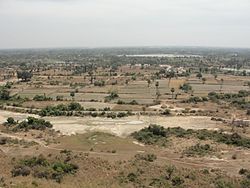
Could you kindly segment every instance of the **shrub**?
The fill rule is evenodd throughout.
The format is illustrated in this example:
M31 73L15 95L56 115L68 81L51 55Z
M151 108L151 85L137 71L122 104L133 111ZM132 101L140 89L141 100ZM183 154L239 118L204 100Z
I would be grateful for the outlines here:
M20 176L26 176L30 175L31 172L29 167L23 166L15 166L14 169L11 170L11 173L13 177Z
M39 178L53 179L60 183L64 175L69 174L74 174L78 170L78 166L70 163L64 162L58 160L49 162L48 160L41 155L39 155L41 156L24 159L19 161L19 165L15 166L13 170L11 172L13 176L21 176L19 175L25 176L30 175L32 170L33 172L33 176Z
M4 122L4 126L12 126L16 124L17 123L14 119L13 117L8 117L5 123Z
M127 115L127 113L123 112L119 112L117 115L118 118L126 117Z
M118 100L117 103L118 104L122 105L120 104L126 104L124 101L120 100Z
M187 92L192 90L192 86L189 85L191 84L185 83L181 86L180 85L180 89L184 91L186 94Z
M133 105L138 105L138 102L135 100L133 100L128 104Z
M166 140L169 136L184 137L188 137L192 136L197 138L201 140L213 140L219 143L224 143L224 144L250 148L250 139L245 137L243 137L236 133L231 134L227 134L217 131L212 131L204 129L202 130L194 130L190 129L186 130L180 127L170 128L164 129L166 128L156 125L150 125L149 127L141 129L140 131L135 132L131 134L137 140L146 144L154 144L160 141L166 141Z
M118 92L113 91L112 92L111 91L109 95L105 97L105 101L107 102L120 97L119 96L117 93Z
M152 162L156 160L157 158L158 157L154 154L136 154L135 157L137 160L146 160L144 161Z
M144 143L147 144L154 144L164 139L166 139L166 131L163 127L156 125L151 125L148 127L140 130L140 131L132 133L132 136L139 141Z
M10 92L8 90L4 89L1 89L0 87L0 100L8 100L12 97L10 97Z
M190 147L184 151L184 154L188 156L196 156L196 155L200 156L204 156L208 154L213 151L210 145L208 144L203 145L197 144L195 145Z
M184 183L184 181L181 177L177 176L175 177L171 180L172 182L173 187L174 186L178 186Z
M33 99L33 100L38 101L47 101L54 100L50 97L47 97L44 95L36 95Z
M245 179L241 181L241 188L249 188L250 186L250 180L246 179Z
M26 131L30 129L41 130L45 130L47 128L51 128L54 126L48 121L43 120L45 119L39 119L32 117L28 117L27 119L15 125L12 130L15 131L24 130Z
M7 138L3 137L0 137L0 145L5 145L7 142Z
M128 180L131 182L135 182L137 178L137 175L134 173L129 173L127 176Z
M171 114L169 109L165 109L163 113L162 111L162 115L166 115L167 116Z
M85 109L80 105L80 104L76 102L73 102L67 105L61 104L60 104L56 106L47 106L47 107L42 109L39 113L40 116L63 116L67 115L67 112L70 111L80 111Z
M105 84L104 80L99 80L101 81L96 81L94 82L94 86L98 86L101 87L105 86Z

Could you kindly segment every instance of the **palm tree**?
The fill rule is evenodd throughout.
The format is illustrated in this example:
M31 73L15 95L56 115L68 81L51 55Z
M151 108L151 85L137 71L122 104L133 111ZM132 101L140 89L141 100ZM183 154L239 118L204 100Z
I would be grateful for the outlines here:
M129 84L129 80L126 80L125 83L127 86Z
M74 100L75 94L76 93L72 91L71 93L70 91L70 95L72 98L72 100Z
M223 77L222 79L221 77L220 84L220 92L222 92L222 88L224 81Z
M175 90L176 89L172 88L171 87L172 99L174 98L174 94Z
M159 82L157 80L155 84L157 90L158 90L159 84Z
M169 72L167 76L169 79L168 83L168 87L169 87L171 79L175 76L175 72L174 71L170 71L172 72Z
M157 80L155 84L156 89L156 93L157 99L158 99L160 95L159 88L159 82Z
M202 78L202 83L205 84L206 80L206 78Z
M202 75L200 71L199 73L197 73L196 77L200 79L202 78Z
M149 87L150 87L151 81L150 79L147 80L148 86Z

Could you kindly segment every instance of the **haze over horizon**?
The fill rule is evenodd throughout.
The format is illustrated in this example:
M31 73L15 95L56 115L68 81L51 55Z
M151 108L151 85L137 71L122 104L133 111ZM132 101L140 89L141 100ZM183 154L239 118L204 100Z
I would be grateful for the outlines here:
M0 49L19 48L43 48L66 47L93 47L140 46L198 46L231 47L250 48L250 37L248 36L250 32L250 0L139 0L0 0L0 21L1 25L0 34Z

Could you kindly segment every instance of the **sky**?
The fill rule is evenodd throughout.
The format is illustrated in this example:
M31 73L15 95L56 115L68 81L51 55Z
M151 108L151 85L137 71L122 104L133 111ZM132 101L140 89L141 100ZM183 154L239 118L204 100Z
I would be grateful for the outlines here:
M228 47L245 47L250 48L250 0L0 0L0 49L17 48L43 48L66 47L94 47L139 46L193 46Z

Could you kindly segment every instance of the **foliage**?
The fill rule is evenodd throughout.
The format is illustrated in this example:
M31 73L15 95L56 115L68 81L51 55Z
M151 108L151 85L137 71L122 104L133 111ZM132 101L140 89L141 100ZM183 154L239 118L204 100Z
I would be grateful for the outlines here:
M164 141L166 142L168 137L172 136L181 137L195 137L201 140L213 140L219 143L223 143L228 145L232 145L242 147L250 148L250 138L240 136L239 134L235 133L231 134L227 134L220 131L212 131L204 129L200 130L194 130L190 129L186 130L180 127L170 128L164 129L166 128L156 125L150 125L149 127L141 129L142 130L132 133L132 136L137 140L143 143L148 144L156 144L160 141Z
M212 152L213 150L209 144L201 145L202 144L197 144L188 148L184 151L184 154L189 157L192 156L204 156Z
M73 174L77 172L78 168L78 166L67 162L63 162L59 160L52 161L48 161L44 156L41 155L37 157L33 157L21 160L18 163L12 170L11 172L13 177L20 176L25 176L30 175L32 171L33 173L31 174L35 177L40 178L51 179L55 180L59 183L60 183L63 177L67 174Z
M105 102L107 102L113 100L117 98L119 98L119 96L116 91L111 91L109 95L105 97Z
M99 80L101 81L96 81L94 82L94 86L98 86L101 87L105 86L105 81L103 80Z
M135 157L137 160L142 160L146 161L151 162L155 161L157 158L158 157L154 154L136 154Z
M171 114L170 110L169 109L165 109L161 114L167 116Z
M156 125L150 125L149 127L141 129L140 131L132 133L132 136L137 140L143 143L148 144L155 144L159 142L159 141L163 141L166 140L166 129L163 127Z
M18 131L22 130L27 131L30 129L41 130L45 130L47 128L52 128L53 125L48 121L46 121L43 119L38 119L33 117L29 117L25 120L19 123L15 122L15 120L13 118L9 117L4 125L6 126L10 126L10 124L13 128L11 129L14 131Z
M61 104L60 104L56 106L48 106L44 108L40 111L39 115L44 116L58 116L67 115L66 111L80 111L85 109L78 103L74 102L71 103L67 105Z
M32 77L33 75L31 71L18 71L17 73L17 77L18 79L22 79L22 81L29 81Z
M45 95L37 95L32 99L35 101L47 101L54 100L50 97L46 97Z
M10 98L10 92L6 89L5 88L3 89L0 88L0 100L9 100Z
M180 86L180 89L184 91L186 93L192 90L192 86L190 84L186 83L184 83L184 84Z

